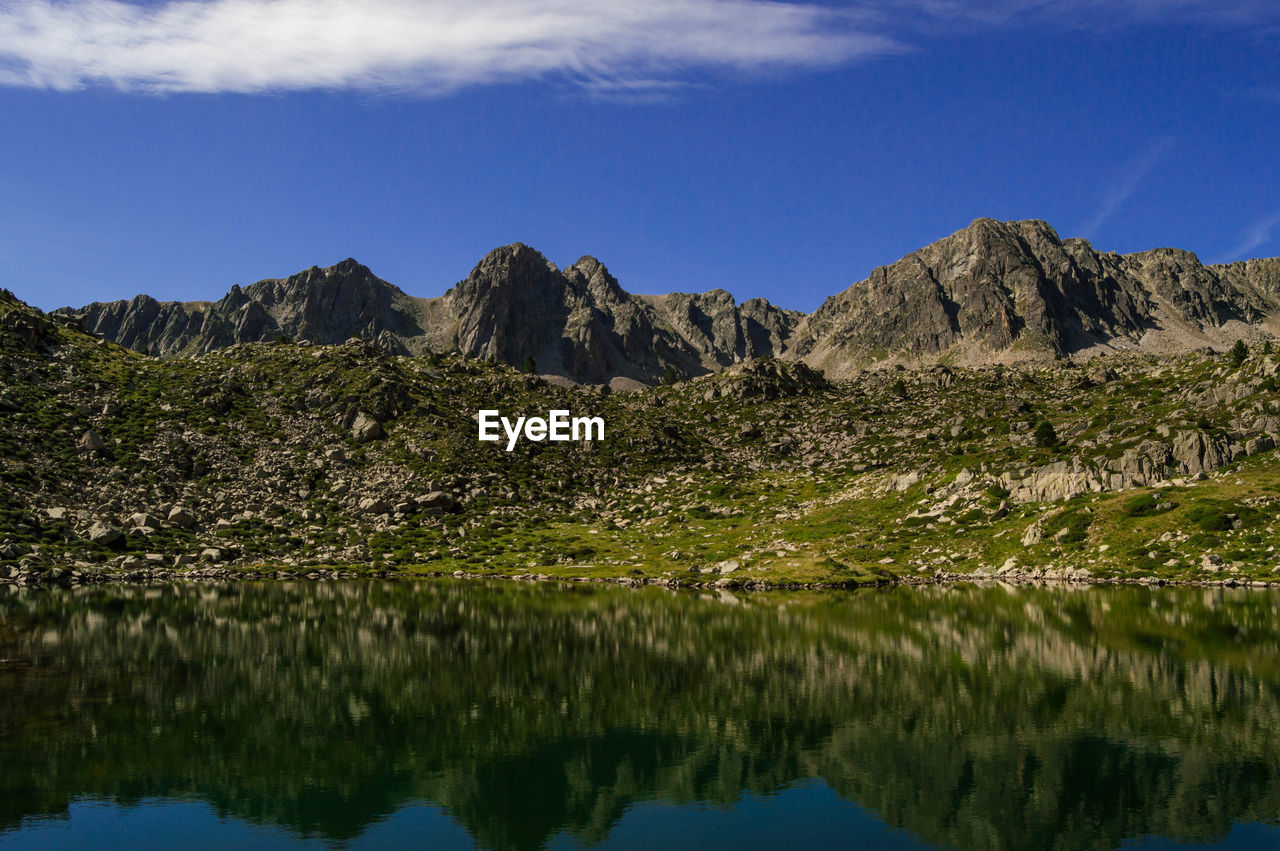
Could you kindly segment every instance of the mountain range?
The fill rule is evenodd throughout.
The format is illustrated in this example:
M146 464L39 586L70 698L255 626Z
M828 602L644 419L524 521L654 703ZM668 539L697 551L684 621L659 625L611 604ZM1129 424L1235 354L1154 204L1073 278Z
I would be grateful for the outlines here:
M217 302L161 302L146 295L57 311L77 318L84 329L125 346L161 356L202 353L239 343L290 339L327 345L359 337L395 354L456 352L520 367L532 356L537 372L581 383L655 384L665 377L690 378L762 356L803 361L837 379L869 365L939 361L969 365L1073 357L1133 348L1164 352L1227 346L1238 337L1271 331L1280 314L1280 257L1206 266L1191 251L1163 248L1130 254L1097 251L1084 239L1063 239L1044 221L1001 222L984 218L873 273L828 299L811 315L781 308L759 298L739 303L723 288L697 294L638 295L626 292L602 262L588 255L561 270L534 249L519 242L490 251L464 279L437 298L412 297L354 260L233 288Z

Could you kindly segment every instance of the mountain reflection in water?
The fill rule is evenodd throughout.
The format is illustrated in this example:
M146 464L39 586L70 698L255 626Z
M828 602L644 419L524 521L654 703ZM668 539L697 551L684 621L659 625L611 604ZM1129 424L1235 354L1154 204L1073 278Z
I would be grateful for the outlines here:
M1222 589L931 587L880 591L696 595L653 589L452 581L126 586L73 590L0 588L0 845L94 800L200 806L287 837L345 845L416 803L431 802L485 849L540 848L558 837L606 844L621 821L659 806L726 808L827 787L856 815L869 813L923 841L974 849L1102 848L1147 835L1206 842L1227 836L1235 822L1264 822L1273 841L1280 808L1280 594ZM806 816L804 807L766 807L774 828Z

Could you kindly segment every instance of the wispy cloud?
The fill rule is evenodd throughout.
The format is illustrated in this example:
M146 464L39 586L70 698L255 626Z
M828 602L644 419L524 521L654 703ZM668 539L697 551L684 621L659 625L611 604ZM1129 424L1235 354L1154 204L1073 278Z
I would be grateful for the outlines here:
M1106 221L1110 219L1128 200L1142 181L1157 164L1173 144L1172 137L1158 137L1142 153L1125 164L1121 170L1117 180L1109 184L1102 195L1102 199L1095 213L1080 230L1081 235L1091 239Z
M0 8L0 84L65 90L97 85L149 92L256 92L309 89L405 90L430 94L481 84L560 76L586 88L627 93L662 91L692 69L747 70L830 67L903 49L893 37L864 27L869 14L777 0L284 0L182 0L144 6L115 0L14 0Z
M697 80L697 72L757 73L785 69L827 68L911 49L921 42L967 30L1038 26L1091 31L1133 25L1182 23L1265 32L1280 24L1280 6L1272 0L844 0L697 0L0 0L0 85L67 90L99 85L140 92L262 92L314 89L353 89L431 94L491 83L560 79L607 96L650 97Z
M1223 256L1218 262L1225 263L1250 258L1258 248L1271 243L1276 232L1280 227L1280 208L1272 213L1256 221L1243 231L1237 245Z

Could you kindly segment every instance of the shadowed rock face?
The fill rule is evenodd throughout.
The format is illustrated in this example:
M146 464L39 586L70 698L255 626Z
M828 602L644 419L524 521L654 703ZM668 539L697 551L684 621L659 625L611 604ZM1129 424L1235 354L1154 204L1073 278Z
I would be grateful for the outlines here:
M676 294L648 297L628 294L600 261L587 255L561 271L534 249L518 243L491 251L467 278L444 295L449 314L457 317L451 346L462 352L519 366L532 354L540 371L593 383L621 377L652 383L661 379L668 366L684 377L715 371L738 361L780 353L801 315L756 299L738 306L730 294L720 289L703 294Z
M243 288L236 286L219 302L162 303L143 295L129 301L91 304L79 311L85 329L121 344L158 355L196 354L243 342L272 342L282 335L319 344L336 344L358 336L398 355L452 350L520 367L532 355L539 371L586 383L602 383L618 377L656 384L670 366L681 378L703 374L740 361L778 353L802 315L756 299L739 306L726 291L646 297L627 294L599 260L587 256L562 271L534 249L517 243L492 250L464 279L438 299L413 298L350 258L328 269L313 268L283 280L265 280Z
M90 305L81 311L85 328L121 344L161 355L199 353L241 342L264 342L283 335L322 344L360 337L400 355L452 349L520 367L532 355L539 371L593 384L621 377L654 384L670 368L683 378L715 371L741 361L770 356L800 359L839 375L879 358L931 359L951 352L979 362L993 358L1063 356L1096 346L1136 347L1161 334L1162 345L1185 349L1218 342L1212 332L1232 320L1254 324L1280 310L1280 258L1206 267L1190 252L1167 248L1127 255L1097 252L1084 239L1061 240L1048 224L1034 220L1006 223L980 218L968 227L873 272L807 316L754 299L738 304L726 290L641 297L626 292L598 259L588 256L561 270L533 248L517 243L492 250L463 280L438 299L414 299L353 260L231 290L220 302L162 303L148 297Z
M84 328L128 347L145 350L157 355L196 354L243 342L269 342L283 335L320 344L339 344L354 336L377 342L390 351L403 354L427 350L422 307L424 300L411 298L351 258L326 269L314 267L285 279L261 281L244 288L236 286L218 302L159 302L143 294L129 301L90 304L82 310Z

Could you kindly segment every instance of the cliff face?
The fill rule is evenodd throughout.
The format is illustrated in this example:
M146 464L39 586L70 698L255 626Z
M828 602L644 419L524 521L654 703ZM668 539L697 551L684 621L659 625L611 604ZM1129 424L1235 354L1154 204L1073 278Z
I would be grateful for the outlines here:
M81 310L85 329L125 346L159 355L203 353L237 343L274 341L282 335L319 344L338 344L354 336L373 341L396 353L418 353L427 349L424 309L425 300L411 298L351 258L326 269L314 267L285 279L260 281L247 287L233 286L230 292L217 302L159 302L143 294L131 300L91 304Z
M1253 324L1280 308L1280 263L1274 259L1205 267L1192 252L1163 248L1130 255L1097 252L1084 239L1061 240L1048 224L1035 220L1007 223L981 218L966 228L875 271L865 280L826 301L798 330L791 345L795 355L839 371L849 364L889 355L923 359L952 351L975 358L1006 353L1065 355L1098 345L1139 346L1151 332L1166 332L1189 348L1205 343L1199 334L1234 320Z
M625 292L601 261L587 255L561 271L532 248L518 243L493 250L466 278L443 296L456 328L449 348L516 366L532 354L540 371L594 383L620 376L654 384L669 367L682 377L704 374L743 360L780 353L801 315L756 299L739 306L726 291L641 297Z
M159 355L200 354L237 343L274 341L282 335L319 344L336 344L356 336L399 355L451 350L520 367L532 355L539 371L586 383L601 383L620 377L655 384L670 366L681 378L707 373L739 361L780 352L801 315L756 299L739 307L726 291L641 298L625 292L601 261L587 256L562 271L533 248L518 243L492 250L464 279L438 299L413 298L350 258L325 270L315 267L285 279L261 281L243 288L236 286L219 302L159 302L145 295L129 301L92 304L78 311L85 329L126 346Z
M803 360L839 376L881 359L930 360L943 356L968 362L1064 356L1095 347L1186 349L1222 342L1214 333L1230 322L1257 323L1280 311L1280 258L1207 267L1191 252L1166 248L1127 255L1097 252L1083 239L1062 240L1048 224L1034 220L1006 223L980 218L970 226L871 273L806 316L756 298L739 304L722 288L703 293L638 296L626 292L598 259L588 256L561 270L535 250L518 242L489 252L464 280L436 299L413 298L353 260L231 290L220 302L162 303L148 297L90 305L82 310L84 328L123 345L161 355L201 353L236 343L270 341L282 335L326 345L359 336L399 355L453 350L519 367L532 355L539 371L591 384L622 377L655 384L671 368L681 378L717 371L738 362L772 356Z

